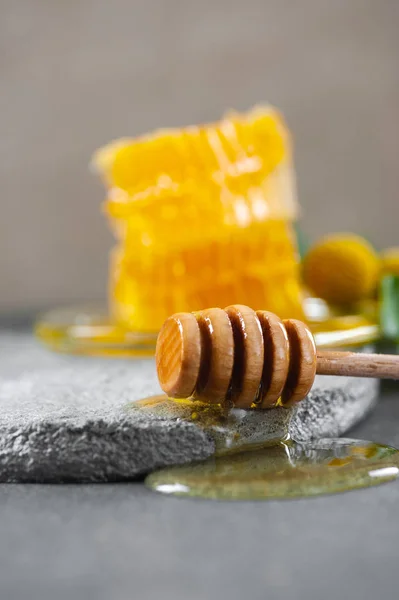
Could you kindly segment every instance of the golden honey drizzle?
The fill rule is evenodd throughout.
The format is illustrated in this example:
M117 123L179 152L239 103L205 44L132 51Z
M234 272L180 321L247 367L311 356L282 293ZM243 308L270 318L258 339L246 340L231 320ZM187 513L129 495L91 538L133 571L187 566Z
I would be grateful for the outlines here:
M191 400L172 400L162 394L133 403L130 408L160 416L194 422L204 429L215 441L215 456L204 461L162 469L149 475L145 482L150 489L170 495L226 500L260 500L314 496L373 486L397 478L399 474L399 451L392 447L366 441L341 438L330 438L303 443L289 440L288 429L293 409L277 408L273 409L277 425L271 429L270 412L258 409L244 410L239 409L229 410L219 405L213 405Z
M162 418L177 419L188 422L194 422L203 429L214 440L216 455L222 455L258 445L264 446L274 444L288 439L288 428L292 412L284 408L274 408L274 420L271 421L269 412L255 407L251 410L231 409L224 404L211 404L196 400L186 399L171 399L164 395L157 395L134 402L128 406L128 410L137 410Z

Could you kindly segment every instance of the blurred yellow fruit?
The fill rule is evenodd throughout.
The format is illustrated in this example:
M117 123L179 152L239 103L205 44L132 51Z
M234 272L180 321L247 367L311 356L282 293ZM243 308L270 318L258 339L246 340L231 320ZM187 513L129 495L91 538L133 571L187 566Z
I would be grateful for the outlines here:
M381 253L381 271L383 275L394 275L399 276L399 247L392 247L394 248L389 248L385 250Z
M372 294L376 287L380 269L379 259L372 246L363 238L357 235L340 233L324 237L310 249L304 259L303 266L304 281L314 294L333 304L351 304L368 297Z

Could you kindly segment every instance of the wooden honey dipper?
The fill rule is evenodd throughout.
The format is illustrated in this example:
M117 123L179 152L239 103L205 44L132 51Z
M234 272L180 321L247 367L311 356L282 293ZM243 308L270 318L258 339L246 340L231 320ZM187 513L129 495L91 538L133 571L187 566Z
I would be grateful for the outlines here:
M159 381L163 390L168 396L178 398L194 398L211 403L229 403L240 408L249 408L255 404L260 408L269 408L275 405L280 398L283 406L290 406L304 399L312 387L316 374L399 379L399 356L330 351L316 351L314 340L309 328L303 322L293 319L282 320L273 313L265 311L255 311L244 305L232 305L223 310L219 308L212 308L193 313L177 313L167 319L159 333L156 350L156 362Z

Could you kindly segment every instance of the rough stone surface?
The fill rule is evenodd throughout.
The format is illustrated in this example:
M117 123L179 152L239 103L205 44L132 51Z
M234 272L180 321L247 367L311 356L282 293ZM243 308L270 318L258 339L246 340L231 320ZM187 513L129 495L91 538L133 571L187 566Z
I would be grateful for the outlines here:
M298 405L297 410L290 423L290 435L296 440L307 440L313 438L340 436L361 420L375 406L378 396L379 384L378 380L340 377L317 377L314 387L306 399Z
M157 415L145 414L126 408L130 402L160 392L155 375L154 363L150 360L118 360L56 355L42 348L30 335L2 333L0 337L0 482L31 481L55 482L60 481L115 481L133 478L159 467L205 458L214 453L215 443L199 425ZM320 378L309 396L292 414L290 434L300 439L341 434L362 418L376 402L377 384L373 381L338 378ZM272 431L273 421L281 423L281 408L269 412Z

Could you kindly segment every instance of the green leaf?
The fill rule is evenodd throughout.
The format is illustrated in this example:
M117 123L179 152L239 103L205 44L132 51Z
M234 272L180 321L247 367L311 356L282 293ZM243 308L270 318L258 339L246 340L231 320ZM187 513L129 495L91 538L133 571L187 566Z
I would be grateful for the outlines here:
M300 258L302 261L309 248L310 244L308 239L304 233L303 232L298 223L295 223L295 231L297 240L297 244Z
M387 275L382 278L380 285L380 300L379 313L381 334L383 339L387 341L399 344L399 276Z

